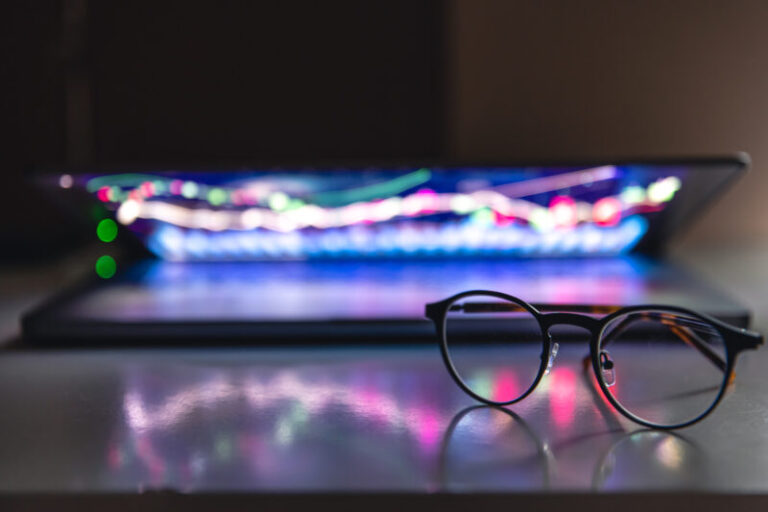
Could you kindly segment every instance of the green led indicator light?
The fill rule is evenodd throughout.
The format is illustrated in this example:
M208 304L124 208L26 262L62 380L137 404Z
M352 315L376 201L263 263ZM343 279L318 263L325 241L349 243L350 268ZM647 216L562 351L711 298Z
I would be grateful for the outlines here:
M95 270L98 276L104 279L108 279L114 276L116 272L116 264L115 259L108 255L104 255L99 257L95 265Z
M118 229L117 225L114 220L110 219L103 219L98 223L97 228L97 235L100 240L107 243L113 241L117 236Z

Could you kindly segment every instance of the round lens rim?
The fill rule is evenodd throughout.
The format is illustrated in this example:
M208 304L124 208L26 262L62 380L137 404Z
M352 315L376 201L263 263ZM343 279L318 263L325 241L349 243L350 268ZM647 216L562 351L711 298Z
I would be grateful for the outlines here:
M469 291L454 296L451 301L447 302L442 313L442 318L439 323L441 340L440 347L443 360L452 378L461 389L475 399L485 404L493 406L504 406L516 403L530 395L540 382L545 373L548 360L551 353L552 344L544 325L541 313L528 303L516 297L499 292L487 291ZM536 320L540 330L542 347L542 353L548 357L542 357L536 377L528 389L518 397L512 400L499 402L482 397L473 391L462 379L455 367L449 355L446 324L450 307L458 301L471 296L488 296L513 302L528 311Z
M668 306L642 305L620 309L601 319L599 329L594 337L590 348L593 371L599 386L604 395L614 408L627 418L641 425L651 428L663 430L670 430L684 428L700 421L711 413L721 401L724 396L733 371L733 356L727 342L728 334L715 323L705 316L684 308ZM704 412L690 420L674 424L661 424L641 418L627 409L613 396L604 380L600 369L599 356L606 328L617 318L630 313L635 313L644 311L658 311L689 316L706 323L714 329L722 338L725 346L726 366L718 393L713 402Z

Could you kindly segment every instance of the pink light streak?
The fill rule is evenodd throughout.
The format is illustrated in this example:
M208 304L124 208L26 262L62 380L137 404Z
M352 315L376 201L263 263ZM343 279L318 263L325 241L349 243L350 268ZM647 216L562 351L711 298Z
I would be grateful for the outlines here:
M560 367L553 370L550 375L551 383L549 387L550 403L550 409L556 426L562 429L568 429L574 421L575 413L577 376L574 370L568 367Z
M284 403L288 400L300 402L310 415L320 413L328 407L340 404L345 406L357 415L394 427L408 430L424 451L432 449L438 441L446 421L433 407L407 406L400 403L388 394L369 389L362 391L336 383L304 383L288 372L264 383L249 379L239 384L223 381L210 382L187 388L170 396L160 405L153 407L146 406L137 392L125 393L123 407L129 427L138 435L144 435L156 430L168 430L183 422L195 411L201 408L218 406L229 401L244 400L255 408L261 409Z
M594 168L527 180L515 183L507 184L494 188L508 197L520 198L572 187L590 184L615 178L618 172L616 166L603 166Z
M493 383L493 393L492 391L493 400L501 402L508 401L519 396L524 390L519 388L519 384L516 376L513 371L506 369L502 369L497 372Z

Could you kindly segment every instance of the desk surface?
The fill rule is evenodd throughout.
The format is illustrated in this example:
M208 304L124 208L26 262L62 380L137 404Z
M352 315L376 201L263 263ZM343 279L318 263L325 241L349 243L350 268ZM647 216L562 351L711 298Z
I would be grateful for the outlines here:
M634 491L709 491L733 493L768 493L768 350L744 353L737 367L737 386L710 418L695 426L672 433L645 430L621 418L597 398L579 363L585 345L565 343L546 384L508 412L479 406L456 387L443 367L436 347L297 349L6 351L0 358L0 493L134 492L155 490L184 492L337 492L341 491L440 492ZM768 305L762 287L765 271L744 290L757 310L758 328L764 328ZM741 276L756 270L742 264ZM6 294L4 304L14 303Z
M584 346L565 344L552 372L533 394L508 412L478 406L451 382L435 348L296 350L233 349L224 350L10 353L0 357L0 491L52 492L169 490L182 492L247 491L479 491L690 490L768 492L768 392L762 370L768 360L768 351L747 353L738 366L738 386L709 419L693 427L673 433L645 430L621 418L595 396L590 379L584 376L579 362Z

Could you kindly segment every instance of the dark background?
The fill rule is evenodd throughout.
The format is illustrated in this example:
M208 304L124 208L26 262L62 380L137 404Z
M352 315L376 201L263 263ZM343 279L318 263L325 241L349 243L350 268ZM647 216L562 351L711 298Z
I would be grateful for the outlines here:
M291 1L269 2L109 1L61 0L4 3L2 94L6 149L0 162L7 193L1 210L4 257L45 255L77 238L77 229L67 225L57 211L30 199L38 193L30 182L30 169L127 165L238 165L249 162L436 158L442 153L444 104L443 83L444 33L443 4L436 1Z
M761 166L768 156L768 2L761 0L708 1L518 0L257 2L13 0L0 6L0 114L3 143L0 158L4 195L0 202L2 258L47 257L92 235L73 226L30 185L31 169L125 165L235 165L247 162L389 159L519 160L713 154L745 150L753 155L754 171L694 227L686 241L695 244L763 241L768 235L765 201L768 179Z

